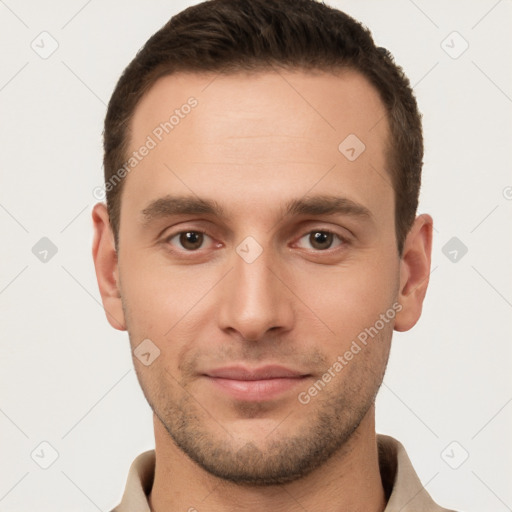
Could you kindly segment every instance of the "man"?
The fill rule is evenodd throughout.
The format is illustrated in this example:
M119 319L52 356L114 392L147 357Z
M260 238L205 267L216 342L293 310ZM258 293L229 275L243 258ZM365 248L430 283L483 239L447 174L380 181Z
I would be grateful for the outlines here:
M109 104L104 128L106 205L97 203L93 211L95 234L93 253L99 286L108 320L114 328L128 331L138 380L154 413L155 448L134 460L118 512L263 510L354 511L442 511L422 487L401 444L389 436L376 435L374 402L385 372L393 330L406 331L417 323L428 284L433 222L428 214L416 216L423 152L420 116L408 81L385 49L375 47L369 32L346 14L311 0L214 0L186 9L153 35L121 76Z

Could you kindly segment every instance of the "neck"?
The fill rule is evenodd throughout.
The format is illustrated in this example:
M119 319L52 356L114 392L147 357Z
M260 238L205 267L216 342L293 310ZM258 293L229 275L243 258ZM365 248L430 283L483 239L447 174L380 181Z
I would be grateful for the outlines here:
M210 474L185 455L174 443L158 418L154 415L156 464L154 481L149 500L152 512L179 511L219 512L272 510L272 512L282 512L305 510L312 512L329 510L337 512L382 512L387 505L380 475L375 429L374 410L373 406L347 443L323 465L305 477L290 483L266 487L258 486L241 486L218 478Z

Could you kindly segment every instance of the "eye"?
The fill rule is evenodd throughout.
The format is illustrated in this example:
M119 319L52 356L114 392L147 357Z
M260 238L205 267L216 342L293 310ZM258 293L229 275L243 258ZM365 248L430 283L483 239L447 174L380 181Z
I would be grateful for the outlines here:
M331 248L334 242L335 242L337 238L339 242L337 246L341 245L346 241L338 235L330 231L324 230L316 230L308 233L301 238L298 243L299 247L308 249L312 248L316 250L326 250ZM309 243L309 247L307 246Z
M195 251L201 248L206 239L212 239L207 235L200 231L195 231L191 230L189 231L183 231L171 236L166 239L166 242L180 249L184 249L188 251Z

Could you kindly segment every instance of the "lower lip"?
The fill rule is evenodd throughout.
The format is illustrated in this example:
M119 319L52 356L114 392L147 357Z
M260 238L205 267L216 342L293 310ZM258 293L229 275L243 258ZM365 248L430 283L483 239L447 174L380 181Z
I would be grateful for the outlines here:
M306 377L288 378L278 378L259 380L238 380L206 376L209 380L216 386L236 399L248 401L263 401L275 398L284 393L303 383Z

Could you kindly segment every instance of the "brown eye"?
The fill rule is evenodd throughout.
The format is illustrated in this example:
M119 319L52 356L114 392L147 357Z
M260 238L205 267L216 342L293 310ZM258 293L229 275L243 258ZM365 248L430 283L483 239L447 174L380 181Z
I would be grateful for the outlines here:
M330 248L332 244L333 240L334 234L329 232L323 231L315 231L310 233L309 237L309 241L312 247L319 250L326 249Z
M179 236L179 241L182 247L188 250L196 250L200 248L203 243L204 239L204 234L200 232L192 231L182 232Z
M324 251L328 249L342 247L347 244L346 239L339 235L328 230L313 230L301 237L298 243L298 246L304 249L319 251Z

